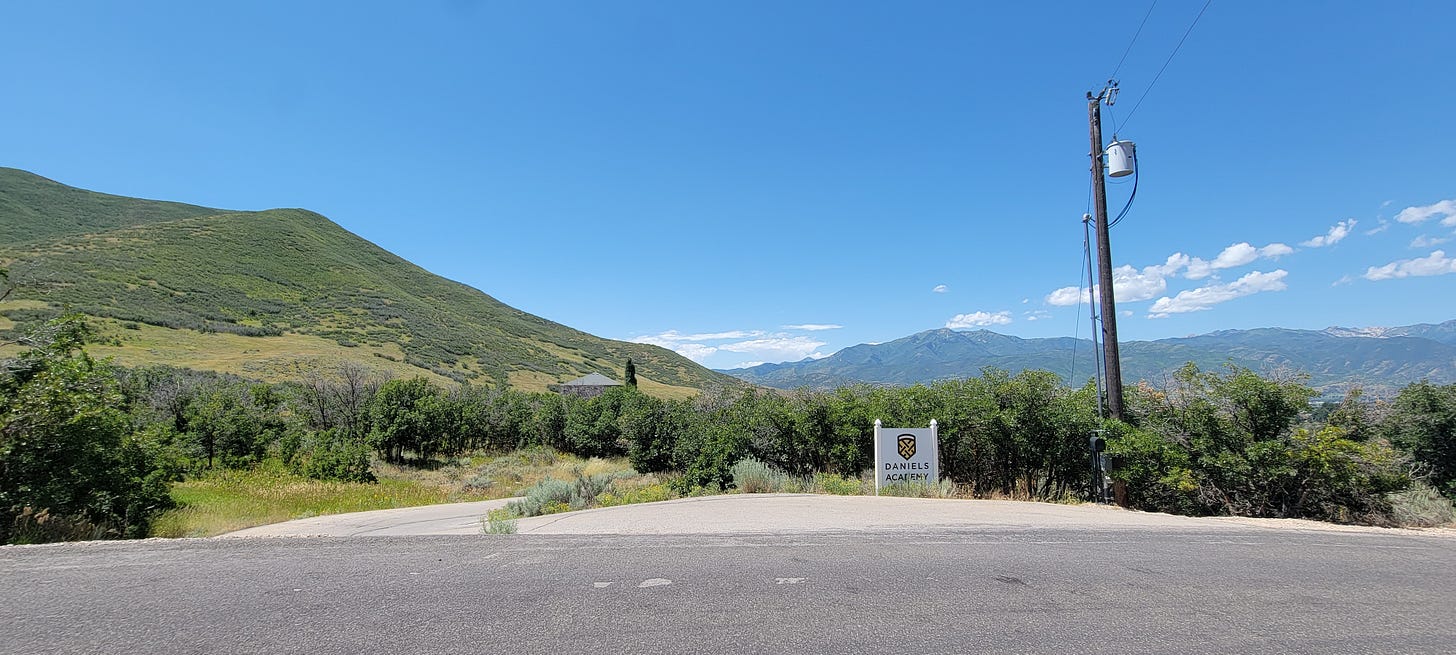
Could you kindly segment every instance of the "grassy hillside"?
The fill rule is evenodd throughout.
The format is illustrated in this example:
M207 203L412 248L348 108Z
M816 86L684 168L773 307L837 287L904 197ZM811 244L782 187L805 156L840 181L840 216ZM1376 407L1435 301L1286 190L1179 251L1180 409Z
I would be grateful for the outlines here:
M171 202L145 200L88 191L67 186L25 171L0 166L0 244L10 247L29 242L141 224L218 214L220 210Z
M416 370L447 378L536 389L595 371L620 379L624 361L631 356L646 387L676 396L725 379L664 348L602 339L509 307L479 290L436 276L360 238L318 214L299 209L235 212L104 195L67 187L21 171L0 168L0 223L13 238L0 245L0 266L8 267L17 286L11 300L0 313L24 326L66 307L100 318L117 357L124 362L165 360L169 363L222 370L254 364L253 377L279 377L268 369L284 365L289 358L351 358L397 372ZM276 354L255 361L241 355L251 350ZM231 357L244 360L234 367L217 363ZM142 326L176 331L169 335Z

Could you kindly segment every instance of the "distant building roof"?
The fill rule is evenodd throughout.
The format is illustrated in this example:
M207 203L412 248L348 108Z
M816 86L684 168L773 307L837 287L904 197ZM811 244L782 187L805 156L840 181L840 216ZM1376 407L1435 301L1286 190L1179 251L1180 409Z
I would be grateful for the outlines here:
M621 386L621 383L598 373L593 373L571 381L564 383L560 386Z

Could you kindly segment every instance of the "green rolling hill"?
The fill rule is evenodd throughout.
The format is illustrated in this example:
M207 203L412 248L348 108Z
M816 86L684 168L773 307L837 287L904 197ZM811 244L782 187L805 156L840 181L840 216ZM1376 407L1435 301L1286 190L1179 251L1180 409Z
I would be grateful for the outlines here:
M15 292L0 307L0 330L21 331L67 307L96 318L105 342L95 350L126 365L160 363L230 372L260 379L281 379L316 361L351 360L398 375L423 374L455 380L536 390L595 371L620 379L626 358L633 358L644 390L668 396L686 396L708 385L733 380L660 347L602 339L507 306L477 289L439 277L353 234L320 215L304 210L231 211L108 195L69 187L21 170L0 168L0 265L10 270Z

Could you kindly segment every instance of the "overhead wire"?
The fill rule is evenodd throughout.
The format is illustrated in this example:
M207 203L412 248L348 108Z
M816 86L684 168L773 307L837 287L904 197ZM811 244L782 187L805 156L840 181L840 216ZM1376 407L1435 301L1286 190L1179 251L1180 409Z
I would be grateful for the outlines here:
M1147 11L1114 69L1111 75L1107 77L1109 84L1117 79L1117 75L1130 52L1137 41L1153 10L1157 4L1157 0L1154 0ZM1110 104L1108 106L1108 113L1113 125L1113 134L1116 135L1118 130L1118 122Z
M1145 15L1115 68L1113 72L1107 79L1114 80L1122 65L1126 59L1157 3L1157 0L1154 0Z
M1074 340L1072 345L1071 362L1068 379L1070 383L1075 383L1078 345L1080 341L1080 331L1081 321L1080 314L1081 308L1083 283L1088 282L1086 270L1090 270L1090 245L1086 236L1084 234L1083 258L1079 265L1078 306L1075 314L1077 318L1074 322ZM1094 189L1091 181L1089 179L1088 189L1087 207L1084 216L1090 215L1092 208ZM1094 351L1094 364L1096 359L1096 355Z
M1156 84L1163 73L1176 55L1212 2L1212 0L1206 0L1205 4L1189 26L1180 40L1153 79L1145 89L1124 120L1123 127L1129 122L1148 94Z

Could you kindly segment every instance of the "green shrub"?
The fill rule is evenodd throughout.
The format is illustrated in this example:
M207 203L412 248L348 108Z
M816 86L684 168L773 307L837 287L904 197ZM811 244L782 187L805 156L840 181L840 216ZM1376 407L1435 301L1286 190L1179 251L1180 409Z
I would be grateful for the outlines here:
M367 483L377 482L377 478L372 472L370 459L371 449L367 445L340 434L336 429L310 433L304 437L298 449L288 461L290 469L297 474L318 480Z
M864 495L866 484L861 480L830 473L816 473L812 480L812 488L819 492L834 495Z
M5 441L0 449L0 542L87 538L146 536L154 515L174 505L167 491L168 470L157 463L159 443L133 432L114 372L108 365L94 361L80 349L89 332L78 316L55 318L35 340L38 346L0 364L0 427Z
M921 498L952 498L957 497L955 486L949 478L941 478L936 485L913 483L897 482L880 486L879 496L891 496Z
M615 488L619 485L614 485L614 489L606 492L598 496L598 504L602 507L608 507L640 503L659 502L674 499L680 497L669 484L661 482L656 482L646 485L629 487L624 489Z

